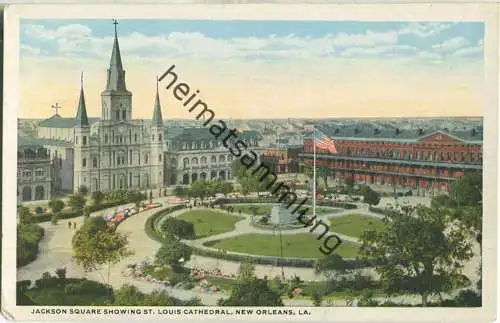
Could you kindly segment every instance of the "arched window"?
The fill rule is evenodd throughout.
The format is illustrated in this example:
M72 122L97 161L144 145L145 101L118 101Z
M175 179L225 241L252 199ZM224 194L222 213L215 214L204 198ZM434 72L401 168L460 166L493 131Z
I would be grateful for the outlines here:
M119 111L116 111L116 119L119 120L120 120L120 115Z
M137 139L138 137L136 132L134 135L134 139L135 143L137 143Z
M146 154L148 153L144 154L144 163L147 164L148 164L148 154Z
M86 167L86 158L83 158L82 161L82 167Z
M125 120L126 120L126 112L124 109L122 112L122 119Z
M162 155L161 154L157 157L160 157L158 158L160 163L162 160Z
M93 168L97 168L97 159L98 158L94 157L92 162L93 166Z
M198 164L198 158L197 157L193 157L191 160L191 164L196 165Z
M107 145L108 142L108 136L109 135L105 134L104 141Z
M217 163L217 159L216 156L211 156L211 163Z
M206 156L202 156L200 159L200 164L204 165L207 164L207 158Z
M183 159L183 164L184 168L188 167L189 165L189 160L187 157Z
M225 162L225 156L224 155L220 155L219 158L219 162Z
M158 140L161 141L162 139L162 134L159 134L158 136Z

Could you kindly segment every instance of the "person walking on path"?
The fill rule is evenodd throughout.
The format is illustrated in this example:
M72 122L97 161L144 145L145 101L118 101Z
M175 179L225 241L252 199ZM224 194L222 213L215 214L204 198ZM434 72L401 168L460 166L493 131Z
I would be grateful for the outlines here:
M73 229L76 229L77 224L75 223L77 222L73 222Z
M72 225L71 221L68 221L68 228L71 229L71 225Z

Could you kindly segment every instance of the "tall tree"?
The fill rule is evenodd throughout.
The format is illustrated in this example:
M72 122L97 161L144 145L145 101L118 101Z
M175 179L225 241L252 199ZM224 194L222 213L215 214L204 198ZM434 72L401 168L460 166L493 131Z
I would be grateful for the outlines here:
M221 306L283 306L283 303L278 292L270 288L268 280L262 279L256 279L258 278L250 280L239 280L233 288L229 298L221 302Z
M477 173L466 173L464 177L454 183L451 190L451 194L452 199L456 202L459 207L464 206L475 206L479 205L482 201L482 175Z
M255 279L256 279L255 272L255 267L253 264L249 263L241 263L239 267L238 274L238 279L243 282L247 281L251 281Z
M64 207L65 205L63 201L59 199L54 199L50 201L48 205L51 209L53 214L60 212Z
M177 219L173 217L168 217L161 225L161 231L165 233L169 237L174 237L177 239L195 239L195 232L193 223L181 219Z
M69 204L74 211L81 211L85 205L86 201L84 196L81 194L74 194L70 196L69 200Z
M76 260L77 264L81 265L85 271L96 271L103 265L108 264L108 276L105 282L109 282L109 277L111 264L116 264L122 259L134 253L128 247L128 238L124 235L119 233L108 227L106 221L101 217L94 217L85 222L75 234L72 240L73 255Z
M369 187L368 186L364 186L361 191L361 193L363 197L363 201L371 206L376 205L380 202L380 194Z
M175 239L168 239L160 248L157 252L155 256L155 262L159 265L170 265L174 271L178 272L182 271L183 264L189 260L192 253L192 249L188 246Z
M104 194L100 191L94 191L92 194L92 198L94 205L100 205L101 203L104 199Z
M409 293L417 293L421 295L423 307L427 305L429 296L441 292L445 292L466 284L469 280L462 274L463 263L473 256L470 239L453 215L448 209L432 208L421 206L405 206L400 209L393 209L383 220L387 227L384 232L370 231L365 231L361 238L362 244L360 251L363 258L376 261L380 263L376 269L379 274L388 294L392 294L396 292Z
M86 197L88 193L88 189L87 186L83 185L81 185L78 189L78 193L85 197L85 195Z

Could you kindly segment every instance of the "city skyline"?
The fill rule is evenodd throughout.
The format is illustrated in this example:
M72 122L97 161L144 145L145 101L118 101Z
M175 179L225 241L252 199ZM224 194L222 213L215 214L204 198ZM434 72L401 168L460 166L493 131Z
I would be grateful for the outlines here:
M419 23L394 22L277 21L120 20L118 32L128 88L133 92L133 118L151 118L154 99L156 75L161 75L170 64L175 64L184 80L200 90L200 95L221 117L253 119L284 117L297 118L461 116L482 116L484 24L471 22ZM110 19L102 20L22 20L20 45L21 89L20 118L47 118L54 114L51 105L57 102L63 107L59 115L72 118L76 112L80 73L85 72L84 84L89 116L100 117L100 93L105 85L105 74L112 46L113 26ZM189 113L162 89L160 95L165 119L189 118ZM39 86L48 78L63 80L53 82L40 93Z

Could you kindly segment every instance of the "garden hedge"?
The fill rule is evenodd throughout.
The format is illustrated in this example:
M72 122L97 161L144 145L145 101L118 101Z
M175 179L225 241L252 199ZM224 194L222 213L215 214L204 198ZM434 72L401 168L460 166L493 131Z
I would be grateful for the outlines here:
M222 198L214 200L214 204L218 205L233 204L238 204L242 203L247 204L270 203L279 203L277 199L271 198L258 198L240 199ZM357 204L339 202L333 201L316 201L316 206L324 206L341 208L348 209L357 209ZM313 201L308 201L303 205L311 205Z

